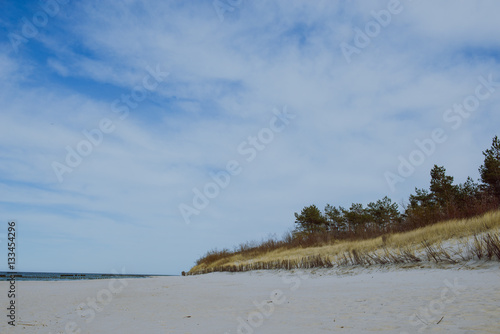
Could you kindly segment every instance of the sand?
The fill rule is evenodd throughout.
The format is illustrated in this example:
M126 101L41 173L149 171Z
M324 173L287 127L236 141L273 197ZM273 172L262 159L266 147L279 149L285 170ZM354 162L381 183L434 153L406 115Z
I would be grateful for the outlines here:
M0 290L3 313L0 328L1 333L228 333L331 333L335 332L354 333L500 333L500 263L476 265L476 270L465 267L397 269L377 268L343 270L341 274L334 270L294 271L261 271L242 273L217 273L198 276L146 278L142 279L42 282L17 282L16 328L7 324L7 282L0 282Z

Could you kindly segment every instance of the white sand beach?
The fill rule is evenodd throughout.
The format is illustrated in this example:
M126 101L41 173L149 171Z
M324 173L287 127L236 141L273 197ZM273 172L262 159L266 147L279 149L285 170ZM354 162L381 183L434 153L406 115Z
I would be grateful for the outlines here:
M17 281L16 327L9 326L5 314L0 324L0 333L184 333L220 333L331 333L335 332L354 333L500 333L500 264L496 263L476 265L475 269L455 266L447 269L427 268L389 270L378 268L345 270L340 275L333 270L294 271L261 271L242 273L217 273L198 276L147 278L143 279L40 282ZM6 294L8 282L0 282L0 293ZM2 297L2 308L6 314L7 305Z

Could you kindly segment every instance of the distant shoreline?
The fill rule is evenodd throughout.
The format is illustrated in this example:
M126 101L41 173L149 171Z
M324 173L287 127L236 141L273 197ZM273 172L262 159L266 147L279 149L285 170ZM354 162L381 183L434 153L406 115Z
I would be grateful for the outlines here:
M113 274L91 273L65 273L43 272L10 272L0 271L0 281L9 281L13 275L16 281L50 281L73 280L85 280L108 279L138 278L160 277L167 276L177 276L175 275L160 275L138 274Z

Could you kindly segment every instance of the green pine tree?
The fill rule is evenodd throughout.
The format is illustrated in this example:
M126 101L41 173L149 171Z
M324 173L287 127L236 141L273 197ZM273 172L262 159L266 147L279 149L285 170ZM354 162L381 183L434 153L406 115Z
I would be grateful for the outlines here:
M493 139L491 148L483 152L485 158L484 163L479 169L481 180L484 184L485 188L495 196L500 199L500 141L496 135Z

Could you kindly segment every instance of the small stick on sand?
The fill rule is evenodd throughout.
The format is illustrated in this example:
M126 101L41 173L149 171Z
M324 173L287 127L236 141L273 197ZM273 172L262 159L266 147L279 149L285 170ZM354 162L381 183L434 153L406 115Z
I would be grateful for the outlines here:
M420 321L426 325L428 325L428 323L427 323L421 319L418 315L417 313L416 315L417 317Z

